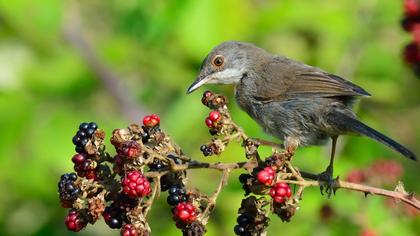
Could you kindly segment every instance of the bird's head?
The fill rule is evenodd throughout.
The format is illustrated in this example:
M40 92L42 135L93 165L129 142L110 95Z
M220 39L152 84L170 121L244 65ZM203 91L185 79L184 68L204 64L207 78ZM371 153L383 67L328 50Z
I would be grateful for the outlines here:
M205 84L235 84L239 82L243 76L247 73L248 69L252 64L253 59L263 51L263 50L251 44L242 42L232 41L227 41L215 47L207 56L202 63L198 77L196 79L187 90L188 94L194 91Z

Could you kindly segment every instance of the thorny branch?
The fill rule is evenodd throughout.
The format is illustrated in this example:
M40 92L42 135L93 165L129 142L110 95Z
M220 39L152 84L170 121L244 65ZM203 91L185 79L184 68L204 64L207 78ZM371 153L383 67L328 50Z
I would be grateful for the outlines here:
M394 191L374 187L366 185L353 183L340 180L336 180L333 187L337 189L344 189L361 192L367 196L368 194L384 196L399 200L408 204L420 210L420 201L415 198L413 194L405 192L405 190L400 188L403 186L399 183ZM226 163L215 163L197 162L195 161L188 164L180 165L176 165L173 169L178 171L190 169L214 169L222 171L224 170L243 169L252 169L259 166L257 162L248 162ZM301 175L294 175L298 178L301 178L301 180L281 180L286 183L295 184L303 187L320 186L321 183L317 180L317 175L301 171L300 172ZM151 172L145 173L145 176L151 177L162 176L170 172L168 169L167 171L157 172ZM306 180L301 177L312 180L313 181Z
M299 170L291 164L294 153L277 149L283 146L269 141L250 138L231 118L225 97L208 91L203 94L202 103L212 110L206 120L212 140L200 148L205 156L220 155L231 142L239 142L244 149L246 161L230 163L217 162L213 163L196 161L184 154L179 146L159 128L160 118L156 115L146 116L143 120L143 126L132 124L124 129L115 129L110 140L118 153L113 157L105 150L104 142L105 134L102 130L96 130L97 124L89 123L96 127L86 142L77 141L82 132L85 125L81 124L73 141L79 153L72 158L77 173L63 175L59 184L60 199L63 207L71 208L65 223L70 230L79 231L89 223L95 223L101 213L110 228L121 228L122 233L134 230L140 235L147 236L152 233L147 221L147 216L155 200L164 191L168 191L169 195L167 201L171 207L177 227L181 229L184 235L200 236L206 232L205 226L214 210L220 193L227 184L231 171L243 169L247 171L239 177L245 191L245 196L238 211L238 224L235 228L235 233L241 235L245 232L250 236L265 235L268 224L268 216L270 212L277 215L284 221L289 221L298 209L305 188L324 185L317 175ZM366 196L370 194L383 196L404 202L420 211L420 201L412 194L406 192L402 183L398 183L394 191L343 181L336 178L332 184L333 193L340 189L362 192ZM208 196L195 189L187 188L187 171L193 169L210 169L222 172L219 182L213 194ZM269 157L261 158L257 149L262 145L276 147ZM288 184L295 184L298 188L294 195ZM75 222L70 221L76 216L85 218ZM272 198L267 198L268 193ZM75 189L80 191L75 193Z

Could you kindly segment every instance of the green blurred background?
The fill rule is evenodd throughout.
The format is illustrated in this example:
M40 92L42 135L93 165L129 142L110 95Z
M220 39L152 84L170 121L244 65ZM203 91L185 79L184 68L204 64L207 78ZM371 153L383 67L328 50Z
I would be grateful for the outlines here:
M0 0L0 235L75 235L66 230L63 221L67 211L60 208L56 189L59 175L72 171L71 157L75 153L71 139L81 121L96 121L109 135L114 128L126 127L129 122L139 122L145 113L158 113L161 117L162 128L181 145L186 153L198 160L231 162L245 159L240 145L232 144L220 157L204 158L198 148L210 139L204 120L209 111L199 102L203 89L187 97L184 92L196 75L201 61L214 46L225 40L250 41L274 53L283 54L345 77L362 86L374 96L357 104L358 113L365 122L391 136L420 154L420 83L404 65L401 59L401 50L411 37L401 30L399 22L402 15L402 1L374 0L311 1L237 0L117 0L62 1L46 0ZM320 195L317 188L306 189L300 209L290 223L282 223L276 216L272 216L268 235L360 235L363 229L373 229L379 235L420 235L420 218L418 213L409 215L401 203L395 209L388 206L383 198L339 190L332 200ZM337 174L344 177L350 170L366 166L378 159L391 159L402 163L404 172L401 178L408 190L419 193L420 164L403 159L400 155L373 141L357 137L346 137L339 140L339 153L335 167ZM237 209L243 196L236 171L221 195L208 227L208 235L233 235ZM179 235L172 221L165 193L155 205L149 218L154 235ZM302 169L314 172L321 172L328 163L329 147L312 147L298 150L294 163ZM214 189L220 173L204 170L190 171L190 185L210 194ZM255 123L232 102L230 106L235 120L252 136L268 138ZM88 226L80 235L119 235L119 231L108 229L102 220L96 224ZM208 88L228 95L231 102L233 88L228 85ZM320 216L321 208L334 212L331 220ZM271 150L262 148L262 153L267 156ZM386 187L393 189L395 182Z

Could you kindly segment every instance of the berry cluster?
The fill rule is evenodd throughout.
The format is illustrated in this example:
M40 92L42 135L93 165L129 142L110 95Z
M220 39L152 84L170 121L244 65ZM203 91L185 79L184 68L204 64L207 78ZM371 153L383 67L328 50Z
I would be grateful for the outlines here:
M79 154L75 154L72 158L72 162L74 163L74 170L76 171L77 175L81 177L85 177L88 179L96 179L97 177L97 171L96 173L97 167L97 162L94 160L90 158L94 158L93 157L83 153L77 153Z
M67 226L68 230L72 231L77 232L86 227L87 223L88 222L83 219L85 218L81 216L80 212L79 212L75 210L70 210L68 214L65 219L65 225Z
M212 150L211 146L203 145L200 147L200 152L201 150L204 156L209 156L213 154L213 148Z
M275 178L275 173L274 169L270 166L267 166L262 170L258 172L257 177L258 181L263 184L269 186L271 186L272 185Z
M202 101L202 104L210 108L211 109L217 109L226 106L227 102L226 98L224 96L215 94L210 91L205 91L203 94L201 101Z
M227 145L228 144L219 139L212 139L212 141L205 145L200 146L200 150L203 154L204 156L219 155L220 155Z
M182 185L182 179L184 178L185 174L184 172L171 172L162 176L161 175L160 183L161 191L166 191L173 186L178 186ZM149 171L157 171L157 172L161 171L168 170L168 165L164 163L160 160L154 159L153 163L149 164ZM177 164L182 164L183 162L175 156L171 155L166 156L171 159Z
M124 223L130 223L127 217L127 212L134 208L138 205L139 201L137 198L132 198L127 196L127 195L120 193L114 199L112 204L105 208L102 214L106 224L111 228L113 229L117 229L121 228Z
M137 236L140 234L137 231L137 230L134 225L129 224L125 224L121 229L120 234L122 236Z
M150 194L151 192L150 184L146 177L145 177L138 171L135 170L128 172L124 178L122 180L122 184L123 192L128 196L133 198L140 197L144 197Z
M273 199L275 203L280 203L280 204L284 203L286 199L290 198L292 194L292 190L291 189L287 183L276 183L270 190L270 195Z
M234 226L234 232L236 235L245 236L260 235L265 229L268 225L269 218L265 215L267 215L267 211L264 207L267 203L264 197L258 199L254 196L250 196L242 200L241 205L238 211L239 215L237 218L237 225Z
M181 186L178 186L174 185L176 186L171 186L168 190L169 195L168 195L167 199L167 203L172 206L175 206L181 203L184 203L188 201L188 195L186 192L185 188Z
M218 123L221 119L222 118L220 113L217 111L212 111L208 114L210 115L205 119L205 123L209 128L213 129L217 127Z
M146 116L143 119L143 124L145 127L152 128L160 124L160 117L158 115L154 114Z
M255 220L252 216L247 213L245 213L240 215L239 215L236 220L238 224L234 227L234 233L237 235L243 236L247 235L251 235L250 232L248 232L247 228L249 228L249 225L253 223Z
M122 227L123 223L127 221L126 215L126 211L125 211L116 205L118 204L111 204L111 206L107 207L106 208L102 215L104 219L106 224L112 229L118 229Z
M411 66L417 76L420 76L420 0L404 0L404 17L401 23L404 30L412 34L413 38L413 41L405 46L403 54L404 60L409 66Z
M81 191L79 187L74 183L77 179L77 175L75 173L72 173L68 174L64 174L62 175L58 184L58 189L61 205L65 208L70 208L75 200L76 200Z
M75 147L75 151L78 153L85 153L85 147L88 142L97 129L98 127L96 123L94 122L86 123L88 122L84 122L80 124L79 129L76 133L72 140L73 144L77 147Z
M194 222L196 220L197 216L197 211L196 209L191 203L187 202L181 202L173 209L174 219L176 220L180 220L182 224L177 224L177 227L181 228L185 227L184 224L190 224Z

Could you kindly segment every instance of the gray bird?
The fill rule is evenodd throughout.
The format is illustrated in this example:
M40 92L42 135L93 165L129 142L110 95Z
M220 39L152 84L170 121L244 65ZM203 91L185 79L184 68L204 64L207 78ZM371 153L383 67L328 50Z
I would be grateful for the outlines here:
M352 105L356 98L371 96L364 89L338 76L308 65L295 61L283 56L273 55L252 44L234 41L227 41L214 48L203 61L196 81L187 89L188 94L205 84L235 84L235 98L240 107L262 126L267 133L283 140L287 151L293 152L298 146L321 145L332 139L332 149L330 163L326 170L318 176L322 180L332 184L333 165L336 141L338 136L344 134L355 134L364 135L378 141L400 153L409 159L416 160L415 154L400 144L388 137L360 122L352 110Z

